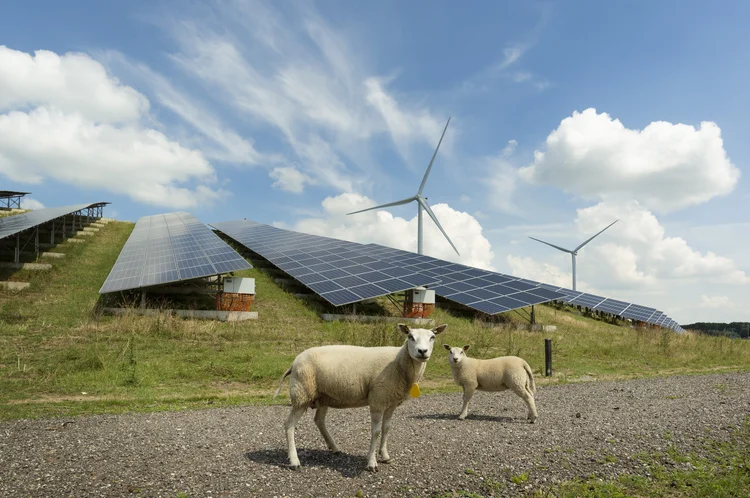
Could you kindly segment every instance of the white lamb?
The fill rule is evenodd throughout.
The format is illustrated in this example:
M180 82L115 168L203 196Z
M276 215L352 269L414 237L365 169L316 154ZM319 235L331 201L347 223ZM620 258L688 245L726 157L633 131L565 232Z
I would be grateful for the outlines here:
M447 344L443 345L449 352L448 358L454 382L463 387L463 408L458 418L464 421L468 412L468 404L476 390L487 391L502 391L510 389L523 399L529 408L528 419L533 424L538 417L534 399L536 391L533 374L527 362L518 356L507 356L484 360L466 356L465 352L471 347L467 344L463 348L457 347L452 348Z
M387 441L391 418L396 408L408 398L410 390L421 378L432 352L436 335L444 331L448 325L443 324L433 329L410 329L406 324L398 324L399 330L408 336L402 347L363 347L343 345L333 345L310 348L299 354L284 375L274 397L279 394L285 378L290 375L291 411L285 424L289 460L292 468L298 468L300 464L295 445L294 434L295 426L308 407L317 409L314 419L329 449L335 452L339 450L325 427L325 418L328 408L355 408L369 405L371 417L371 441L368 456L367 470L377 471L376 447L381 431L380 454L385 464L391 460L387 447Z

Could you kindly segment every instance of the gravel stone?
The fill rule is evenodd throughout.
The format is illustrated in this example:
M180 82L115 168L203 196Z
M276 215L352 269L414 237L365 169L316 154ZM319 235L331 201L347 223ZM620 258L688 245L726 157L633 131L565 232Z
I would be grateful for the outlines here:
M369 409L329 410L328 427L343 452L334 454L327 450L309 411L297 426L297 447L302 466L297 472L288 468L283 424L289 409L285 406L253 406L173 412L73 417L62 419L20 420L0 423L0 496L108 496L242 496L424 496L461 491L508 496L576 478L595 476L606 480L624 474L649 475L649 467L634 456L642 452L651 454L672 448L700 453L706 439L725 440L750 412L750 372L740 373L680 376L610 382L593 382L539 387L536 399L539 415L536 425L526 423L526 405L512 392L475 394L466 421L456 419L461 407L461 392L427 395L406 402L395 412L389 446L393 463L380 465L376 474L365 470L369 436ZM688 469L689 465L664 458L662 464Z

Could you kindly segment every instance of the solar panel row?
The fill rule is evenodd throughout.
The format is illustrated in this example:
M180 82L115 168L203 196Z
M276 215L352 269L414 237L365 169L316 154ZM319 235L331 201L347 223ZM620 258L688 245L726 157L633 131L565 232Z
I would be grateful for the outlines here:
M218 230L269 261L333 305L339 306L402 291L416 287L437 283L440 279L419 272L415 269L407 269L405 265L398 262L384 263L369 251L363 251L361 244L289 231L247 220L211 224Z
M250 264L216 235L204 224L185 211L142 217L138 221L99 293L105 293L177 282L251 268Z
M29 212L3 218L0 218L0 239L6 238L42 224L46 223L61 217L70 215L86 209L102 205L103 203L94 203L90 204L80 204L62 207L38 209Z
M636 320L657 324L657 318L665 315L652 308L553 286L530 280L480 269L375 244L361 244L285 230L248 220L229 221L210 225L263 257L334 305L338 306L426 285L435 290L437 295L479 311L492 315L554 300L582 306ZM665 319L664 324L677 331L683 331L674 321Z

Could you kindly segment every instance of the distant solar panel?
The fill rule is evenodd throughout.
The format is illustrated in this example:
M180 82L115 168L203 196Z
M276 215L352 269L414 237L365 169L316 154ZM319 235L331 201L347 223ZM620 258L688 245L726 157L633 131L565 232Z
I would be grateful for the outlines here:
M3 239L37 226L61 217L73 214L86 209L104 204L105 203L95 203L91 204L81 204L62 207L38 209L26 213L0 218L0 239Z
M357 243L285 230L248 220L239 220L210 224L216 229L269 261L333 305L340 306L439 282L439 278L425 274L416 269L408 268L404 262L392 261L386 262L374 252Z
M431 287L439 296L485 313L492 315L549 301L562 298L565 294L544 288L542 283L467 266L405 251L389 248L370 243L367 247L385 261L401 261L409 269L422 272L440 279L440 284Z
M143 217L138 220L127 242L123 247L115 264L100 290L99 294L165 284L247 269L253 267L205 225L187 212L177 212Z

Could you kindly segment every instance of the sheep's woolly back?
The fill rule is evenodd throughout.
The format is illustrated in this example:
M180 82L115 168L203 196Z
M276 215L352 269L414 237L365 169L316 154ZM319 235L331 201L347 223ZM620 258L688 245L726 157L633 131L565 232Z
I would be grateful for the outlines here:
M528 386L529 391L535 395L536 389L532 372L526 361L519 357L513 356L507 356L490 359L477 359L466 356L457 364L451 363L451 371L455 382L462 386L471 386L480 390L494 391L512 387L513 385Z
M319 404L337 408L350 408L370 405L373 409L383 409L406 399L411 385L420 379L425 369L425 363L414 362L409 355L405 343L404 347L364 347L344 345L335 345L315 347L304 351L296 357L291 367L290 388L290 396L293 406L315 406Z

